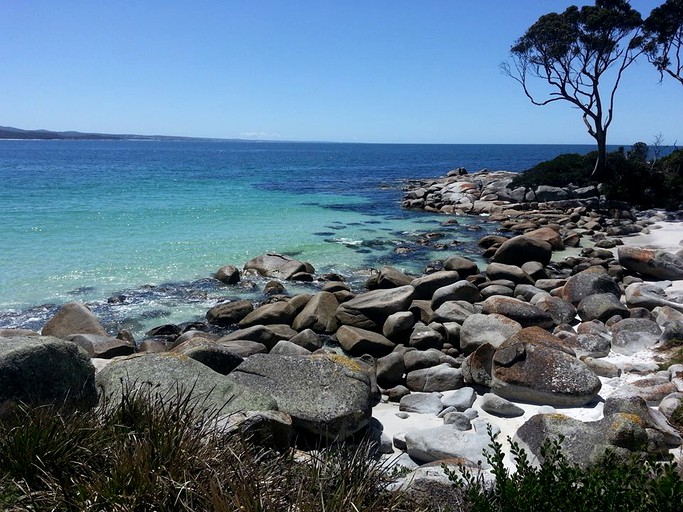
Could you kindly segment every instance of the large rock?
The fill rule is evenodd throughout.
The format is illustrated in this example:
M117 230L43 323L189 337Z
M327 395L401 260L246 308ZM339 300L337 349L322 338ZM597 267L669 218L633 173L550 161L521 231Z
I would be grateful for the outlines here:
M683 304L672 301L666 295L664 289L659 286L648 283L637 282L631 284L626 288L625 293L626 304L630 307L642 307L651 310L658 306L669 307L678 311L683 312Z
M50 336L17 336L9 338L0 338L0 412L11 402L22 402L33 405L48 404L60 405L64 404L80 407L94 406L97 402L97 393L95 385L95 369L85 351L73 343Z
M340 324L375 330L381 330L388 316L396 312L408 310L414 295L414 288L408 285L396 288L383 290L384 289L375 290L360 294L352 299L341 304L337 310L336 317Z
M473 303L483 300L478 288L473 284L466 280L461 280L451 284L440 288L435 291L432 298L431 305L432 309L436 310L443 304L448 301L463 301Z
M531 304L515 298L498 296L491 296L482 303L482 313L487 314L494 313L505 316L519 323L522 327L537 326L545 328L551 328L554 324L552 317L546 312Z
M213 342L200 337L195 337L180 344L172 349L172 352L182 354L199 362L207 366L220 374L227 375L243 362L243 357L239 355L238 351L223 343Z
M467 357L462 364L461 368L465 383L478 385L486 387L490 387L492 382L492 372L493 358L496 349L491 344L487 343L477 348L474 352Z
M604 418L598 421L585 423L561 414L540 414L534 416L518 429L516 439L523 442L536 457L541 458L541 447L546 440L557 440L562 437L562 452L570 463L586 466L594 464L600 460L608 449L620 458L627 458L635 454L642 456L651 456L655 454L665 458L670 448L680 444L680 439L662 419L654 416L643 400L636 397L608 397L604 407Z
M247 262L244 266L244 270L251 270L256 271L259 275L287 280L292 278L295 274L308 272L312 269L305 263L286 256L274 253L269 253L257 257Z
M385 289L398 287L408 285L415 279L413 276L409 276L394 267L386 266L379 270L377 277L377 288Z
M337 330L338 324L335 314L339 304L334 294L326 291L322 291L313 296L300 313L297 315L292 324L293 328L298 331L309 329L319 333L331 334Z
M90 357L108 359L113 357L129 355L135 353L135 344L130 341L118 338L107 336L102 336L91 334L76 334L68 337L68 340L74 342L86 351Z
M464 279L471 275L477 274L479 273L479 269L476 263L466 258L455 255L447 258L443 263L444 270L457 271L461 279Z
M540 240L545 242L551 245L553 251L560 251L565 249L565 247L561 235L553 229L549 227L543 227L524 233L524 236Z
M248 300L238 300L220 304L210 309L206 314L207 321L211 324L224 327L236 324L239 322L254 310L252 302Z
M283 324L290 324L294 317L294 309L285 301L280 301L263 305L246 315L243 319L239 321L238 326L242 329L258 325Z
M422 392L438 392L458 389L464 386L463 376L461 370L452 367L446 363L439 365L413 371L407 374L406 379L406 385L411 391Z
M543 296L533 301L533 305L545 312L549 314L555 324L572 323L577 315L577 310L571 303L558 297L548 296Z
M626 269L648 277L665 280L676 280L683 279L683 258L674 254L659 250L647 249L623 245L617 248L617 253L620 264Z
M453 458L463 458L475 462L481 462L484 468L489 466L485 458L484 453L490 442L489 436L485 433L463 432L453 425L445 425L438 427L418 430L406 433L407 451L411 458L421 463L426 463L438 460Z
M445 270L432 273L413 280L411 283L415 291L414 299L431 299L436 290L454 283L461 279L458 272Z
M72 302L64 305L58 311L44 326L41 332L42 336L52 336L63 339L68 339L69 336L75 334L92 334L100 336L108 336L108 334L94 314L83 304L76 302Z
M640 351L651 347L658 342L662 332L657 323L647 319L641 318L626 318L611 326L613 336L612 343L612 350L623 355L632 355Z
M291 415L294 429L300 432L333 440L343 440L366 426L370 419L372 406L370 376L361 365L343 356L317 355L297 357L287 356L256 355L247 359L230 375L237 383L260 392L274 399L279 409Z
M518 266L494 262L488 265L485 271L488 278L493 281L502 280L506 280L511 281L515 284L534 284L534 279Z
M584 363L577 359L571 350L563 346L558 339L543 329L536 327L530 327L522 330L503 343L496 351L493 358L491 390L496 394L510 400L557 406L581 406L593 400L601 388L600 379Z
M220 338L218 342L230 342L238 340L256 342L265 345L268 350L272 349L278 341L283 339L288 340L294 337L297 333L287 325L279 324L266 325L258 325L234 331Z
M577 310L580 317L583 321L598 320L604 322L617 314L623 318L630 315L628 308L622 304L617 296L611 293L602 293L586 296L578 305Z
M522 326L517 322L505 316L493 313L494 314L474 314L467 317L463 323L460 333L460 348L464 353L468 354L474 351L480 346L487 343L496 348L514 334L521 330Z
M622 295L616 281L602 270L593 267L580 272L570 277L567 281L562 290L562 298L575 305L576 305L588 296L603 293L610 293L614 295L618 298Z
M524 235L520 235L510 239L505 242L498 248L493 256L493 262L512 265L520 266L529 261L537 261L544 265L548 263L552 256L552 247L549 243L538 238L534 238Z
M368 354L378 358L388 354L394 349L396 345L381 334L352 326L341 326L336 334L337 339L341 347L347 352L352 355L359 356L364 354Z

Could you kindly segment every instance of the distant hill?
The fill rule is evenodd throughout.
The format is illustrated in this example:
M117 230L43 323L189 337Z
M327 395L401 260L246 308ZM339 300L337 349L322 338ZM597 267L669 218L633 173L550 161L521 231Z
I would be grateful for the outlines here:
M114 134L86 133L75 131L68 131L60 132L45 130L26 130L10 127L0 127L0 139L31 139L54 140L152 140L188 140L193 139L188 137L164 136L151 136L128 134Z

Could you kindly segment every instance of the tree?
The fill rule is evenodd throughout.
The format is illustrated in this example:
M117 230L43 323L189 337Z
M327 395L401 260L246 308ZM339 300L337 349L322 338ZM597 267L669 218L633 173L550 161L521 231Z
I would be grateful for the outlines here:
M512 68L509 63L502 63L503 71L522 85L525 94L534 105L545 105L558 101L566 101L580 110L588 132L597 141L598 153L592 176L603 177L607 159L606 142L608 129L612 121L615 95L624 72L643 50L640 32L642 17L624 0L596 0L595 5L581 7L571 6L562 13L551 13L541 16L511 48ZM545 80L552 90L541 98L530 90L531 78Z
M667 0L664 4L654 9L644 23L644 47L648 60L659 70L661 80L665 73L677 80L683 85L683 56L681 55L683 47L683 0Z

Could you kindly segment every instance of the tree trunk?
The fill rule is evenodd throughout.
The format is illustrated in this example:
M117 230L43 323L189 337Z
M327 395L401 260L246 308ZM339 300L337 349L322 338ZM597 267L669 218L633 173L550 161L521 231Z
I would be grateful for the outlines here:
M598 153L594 169L591 175L591 177L599 181L605 178L606 172L607 157L606 140L606 130L599 128L596 132L595 137L598 147Z

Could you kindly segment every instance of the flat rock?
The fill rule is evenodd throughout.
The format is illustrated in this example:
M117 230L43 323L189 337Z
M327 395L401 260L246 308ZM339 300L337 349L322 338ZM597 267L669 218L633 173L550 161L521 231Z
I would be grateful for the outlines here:
M487 393L482 396L482 399L480 405L484 411L495 416L510 418L522 416L524 414L524 410L511 402L499 396L492 393Z
M429 368L415 370L407 374L406 379L406 385L411 391L424 392L438 392L458 389L464 386L464 382L461 370L454 368L447 364L443 363Z
M463 458L475 463L481 462L483 467L489 467L483 454L490 442L489 436L484 433L463 432L453 425L445 425L439 427L418 430L406 433L406 438L407 451L411 458L421 463L425 463L444 459L457 458Z
M381 330L388 316L399 311L407 311L414 297L414 288L408 285L385 290L374 290L360 294L348 301L341 303L336 312L336 317L340 324L366 329Z
M444 409L439 393L411 393L402 397L399 404L399 410L404 412L437 415Z
M396 345L381 334L356 327L344 325L338 329L336 336L341 347L350 354L359 356L365 354L369 354L375 357L380 357L386 355L392 351Z

